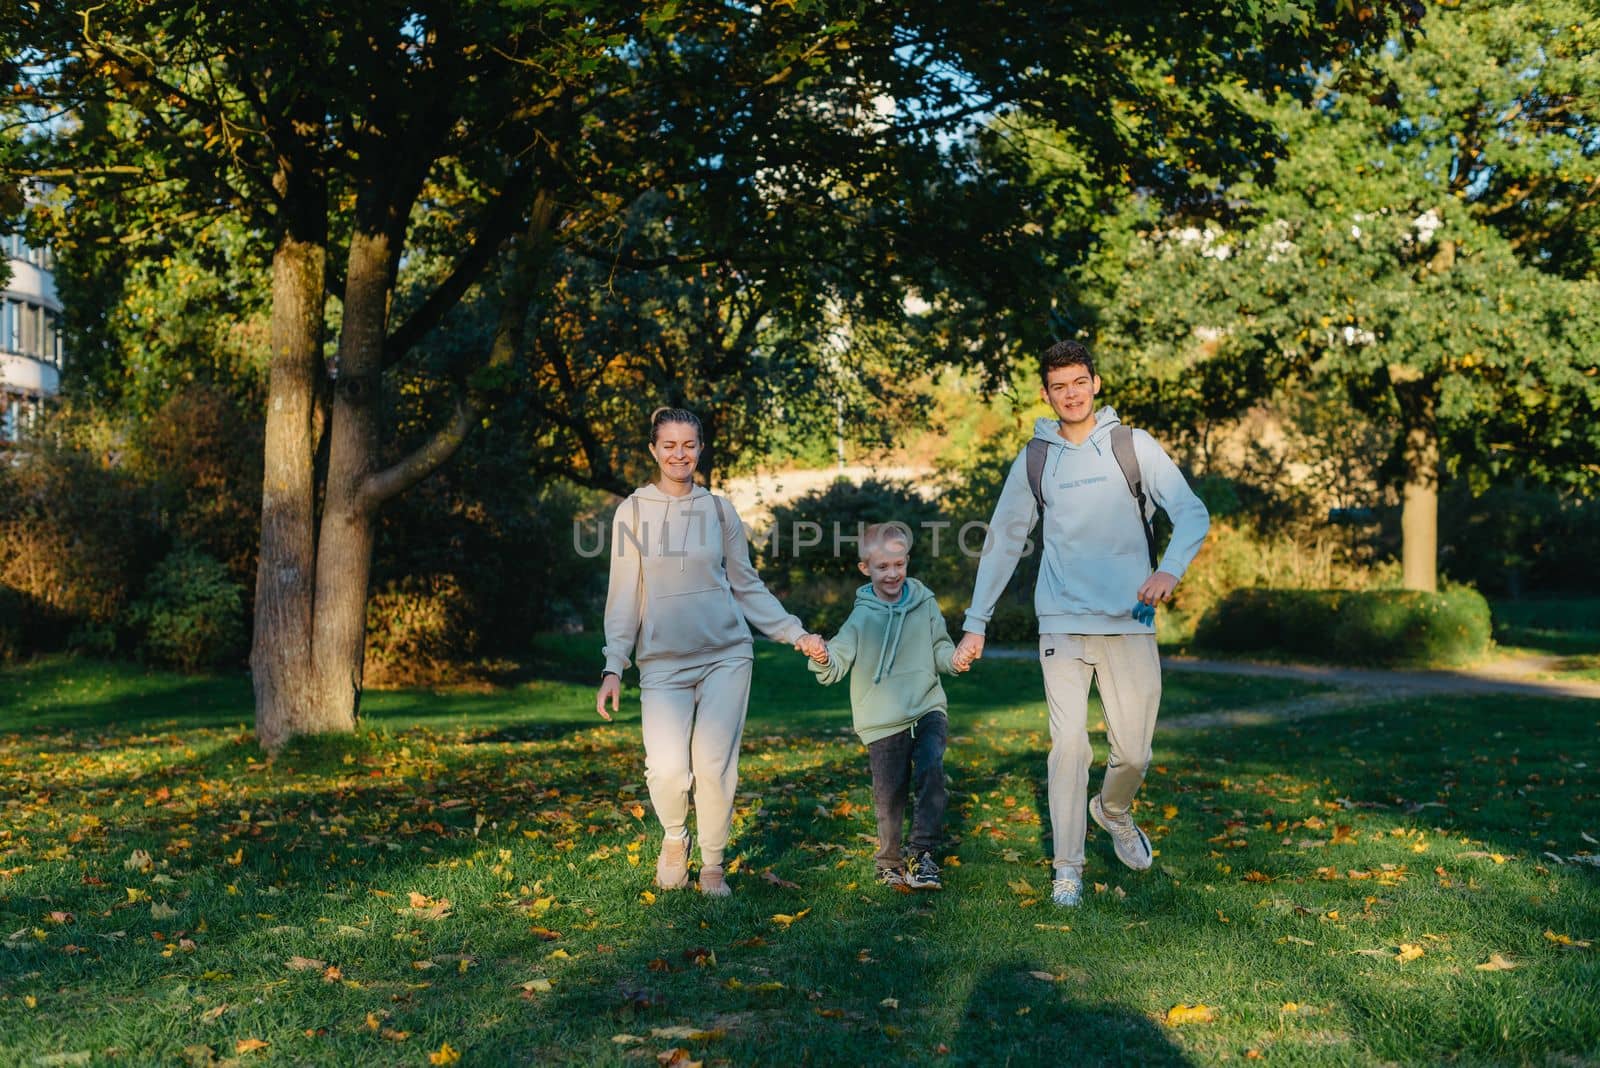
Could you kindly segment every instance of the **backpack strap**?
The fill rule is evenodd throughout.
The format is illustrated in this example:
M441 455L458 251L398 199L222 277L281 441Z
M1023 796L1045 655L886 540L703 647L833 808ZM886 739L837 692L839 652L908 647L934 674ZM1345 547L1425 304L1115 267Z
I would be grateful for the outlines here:
M1119 424L1110 431L1110 442L1113 455L1122 471L1131 493L1137 502L1140 524L1145 536L1150 567L1154 570L1158 564L1154 533L1147 514L1147 501L1142 484L1142 475L1135 451L1131 427Z
M1026 448L1026 469L1029 486L1035 500L1041 521L1044 515L1045 504L1042 492L1042 478L1048 455L1049 443L1036 437L1030 439Z
M729 529L729 524L724 507L724 500L713 492L712 497L722 531L722 539L723 551L722 564L725 570L727 553L726 548Z

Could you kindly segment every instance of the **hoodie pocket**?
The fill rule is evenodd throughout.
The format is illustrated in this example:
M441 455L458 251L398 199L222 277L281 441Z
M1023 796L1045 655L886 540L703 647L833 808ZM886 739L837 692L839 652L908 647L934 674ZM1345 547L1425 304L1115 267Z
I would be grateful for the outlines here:
M1040 583L1035 607L1040 614L1093 615L1117 617L1129 614L1137 599L1137 592L1149 574L1147 555L1142 551L1090 557L1070 553L1046 555L1047 581Z
M714 585L695 590L660 595L652 603L646 615L640 659L677 658L728 647L750 636L727 588Z

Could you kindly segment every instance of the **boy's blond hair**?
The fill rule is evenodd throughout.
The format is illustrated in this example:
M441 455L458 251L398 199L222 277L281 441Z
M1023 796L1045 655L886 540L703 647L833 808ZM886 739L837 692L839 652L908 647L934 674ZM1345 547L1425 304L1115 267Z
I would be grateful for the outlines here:
M897 521L868 525L863 532L859 544L859 559L864 563L869 560L871 553L889 544L898 544L903 545L908 555L913 543L913 537L910 529L905 523Z

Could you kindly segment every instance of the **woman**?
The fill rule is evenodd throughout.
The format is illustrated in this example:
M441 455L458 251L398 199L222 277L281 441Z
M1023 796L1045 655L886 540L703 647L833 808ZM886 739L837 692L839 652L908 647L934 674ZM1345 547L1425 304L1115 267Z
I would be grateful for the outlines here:
M699 419L686 409L660 408L651 416L650 449L660 469L659 480L632 493L619 508L614 522L609 586L605 617L605 666L595 711L606 721L620 707L621 675L633 654L639 665L641 715L648 789L664 834L655 880L664 889L680 889L688 884L689 837L686 825L692 786L701 856L700 892L720 897L731 894L722 867L737 783L737 764L749 693L754 648L746 620L773 639L791 643L808 655L819 655L825 644L777 602L751 564L743 526L731 505L693 482L703 443Z

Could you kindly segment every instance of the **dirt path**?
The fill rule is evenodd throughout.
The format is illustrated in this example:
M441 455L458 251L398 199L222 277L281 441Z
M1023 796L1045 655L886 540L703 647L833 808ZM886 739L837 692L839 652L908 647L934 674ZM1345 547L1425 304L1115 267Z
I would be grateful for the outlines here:
M1335 689L1226 711L1163 718L1162 729L1193 729L1223 726L1249 726L1329 714L1367 703L1378 697L1406 697L1424 695L1482 696L1493 695L1600 700L1600 682L1543 678L1540 673L1551 669L1551 657L1509 657L1484 665L1452 670L1385 670L1316 665L1213 660L1171 655L1162 657L1167 672L1224 675L1238 677L1297 679L1331 687ZM985 658L1026 660L1038 656L1032 649L994 648L985 650Z
M769 472L727 480L714 487L716 492L727 497L747 525L760 526L770 518L772 507L787 503L804 494L825 488L841 477L858 483L870 477L909 481L918 486L927 486L933 473L931 468L895 466L853 465L810 470L792 470L780 472Z

